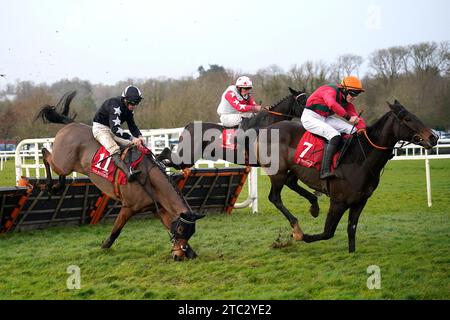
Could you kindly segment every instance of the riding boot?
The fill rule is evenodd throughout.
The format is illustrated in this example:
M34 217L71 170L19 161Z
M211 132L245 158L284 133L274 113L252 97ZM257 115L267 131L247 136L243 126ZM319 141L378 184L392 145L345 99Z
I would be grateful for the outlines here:
M320 174L320 178L323 179L329 179L335 177L335 173L330 171L331 169L331 165L335 154L341 141L341 136L334 136L329 142L325 144L322 162Z
M112 158L116 166L125 173L128 182L130 182L134 181L141 172L142 171L137 170L135 171L130 167L132 166L127 166L125 162L121 159L119 154L117 153L116 153L112 155Z

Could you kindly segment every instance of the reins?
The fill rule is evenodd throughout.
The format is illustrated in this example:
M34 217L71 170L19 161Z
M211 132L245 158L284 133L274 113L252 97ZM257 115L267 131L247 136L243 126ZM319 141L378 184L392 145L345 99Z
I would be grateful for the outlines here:
M372 147L378 150L399 150L408 145L412 143L403 141L400 147L386 147L380 146L374 143L370 138L367 133L367 131L366 129L362 129L357 132L362 132L364 135L366 139ZM400 121L402 121L397 115L393 113L394 116ZM405 125L409 127L406 123Z
M373 148L380 150L390 150L395 148L385 147L379 146L374 143L369 137L366 129L362 129L358 131L361 132L364 134L364 135L366 139Z
M362 132L366 140L368 141L369 145L375 149L383 151L392 150L398 150L402 149L405 145L407 145L411 144L411 142L405 143L407 142L403 141L400 147L388 147L380 146L374 143L369 137L366 129L362 129L357 132ZM357 137L358 143L361 149L361 151L365 159L364 164L367 162L367 157L358 135ZM369 170L372 176L376 178L380 178L376 176L370 167L369 166ZM393 114L397 117L398 119L397 115ZM384 169L383 167L383 171L384 173Z

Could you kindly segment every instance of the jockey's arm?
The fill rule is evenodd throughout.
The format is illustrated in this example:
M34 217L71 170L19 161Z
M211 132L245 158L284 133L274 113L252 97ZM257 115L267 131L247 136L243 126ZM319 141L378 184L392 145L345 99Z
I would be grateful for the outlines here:
M131 135L125 132L124 131L121 126L121 122L119 116L115 113L113 108L111 108L112 110L109 114L109 126L111 130L112 133L118 137L119 137L126 140L130 140L131 136Z
M365 129L366 128L366 124L364 119L360 116L358 114L353 104L348 104L347 107L347 112L350 116L351 117L356 117L359 119L355 127L359 130L361 129Z
M235 97L233 92L231 90L226 93L225 98L230 105L235 109L240 112L244 113L249 112L255 112L255 105L251 104L246 104L241 102Z
M322 95L322 98L326 105L335 113L339 116L346 119L346 120L350 120L351 115L347 112L347 110L342 107L336 100L336 92L333 88L329 88L329 90L324 91Z
M139 146L144 144L145 143L145 139L143 138L142 134L134 121L134 120L133 116L132 118L128 119L127 123L129 129L132 134L132 135L130 138L131 141L134 145Z

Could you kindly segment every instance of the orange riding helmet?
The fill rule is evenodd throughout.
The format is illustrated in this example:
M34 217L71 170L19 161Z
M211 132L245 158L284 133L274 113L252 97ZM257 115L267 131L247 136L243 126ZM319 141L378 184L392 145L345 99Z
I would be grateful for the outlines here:
M353 76L348 76L344 78L341 83L341 87L347 90L352 90L356 91L365 92L365 90L363 87L361 82L357 77Z

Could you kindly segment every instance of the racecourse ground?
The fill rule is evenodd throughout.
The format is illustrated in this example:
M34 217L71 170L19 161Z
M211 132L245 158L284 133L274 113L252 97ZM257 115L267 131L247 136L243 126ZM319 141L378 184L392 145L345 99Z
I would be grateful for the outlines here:
M99 246L111 230L112 222L97 226L63 227L0 235L0 299L450 299L450 160L431 160L431 172L433 199L433 208L427 208L424 161L392 161L388 163L380 184L361 215L357 233L356 254L348 254L346 229L347 213L343 218L333 239L311 244L288 242L290 228L286 219L267 200L269 185L267 177L259 176L260 213L254 215L248 210L235 210L232 215L210 215L197 223L197 231L190 243L200 256L196 260L179 263L171 261L169 238L158 219L130 220L111 250L103 251ZM283 190L283 198L286 205L299 219L303 230L309 234L322 231L329 200L325 197L320 198L321 214L316 220L309 215L307 202L288 190ZM72 264L81 269L81 289L69 290L66 285L69 275L66 270ZM381 289L370 290L367 286L368 275L367 268L372 265L380 267ZM14 183L13 163L9 161L4 171L0 172L0 185L6 186ZM279 237L286 246L282 248L273 248Z

